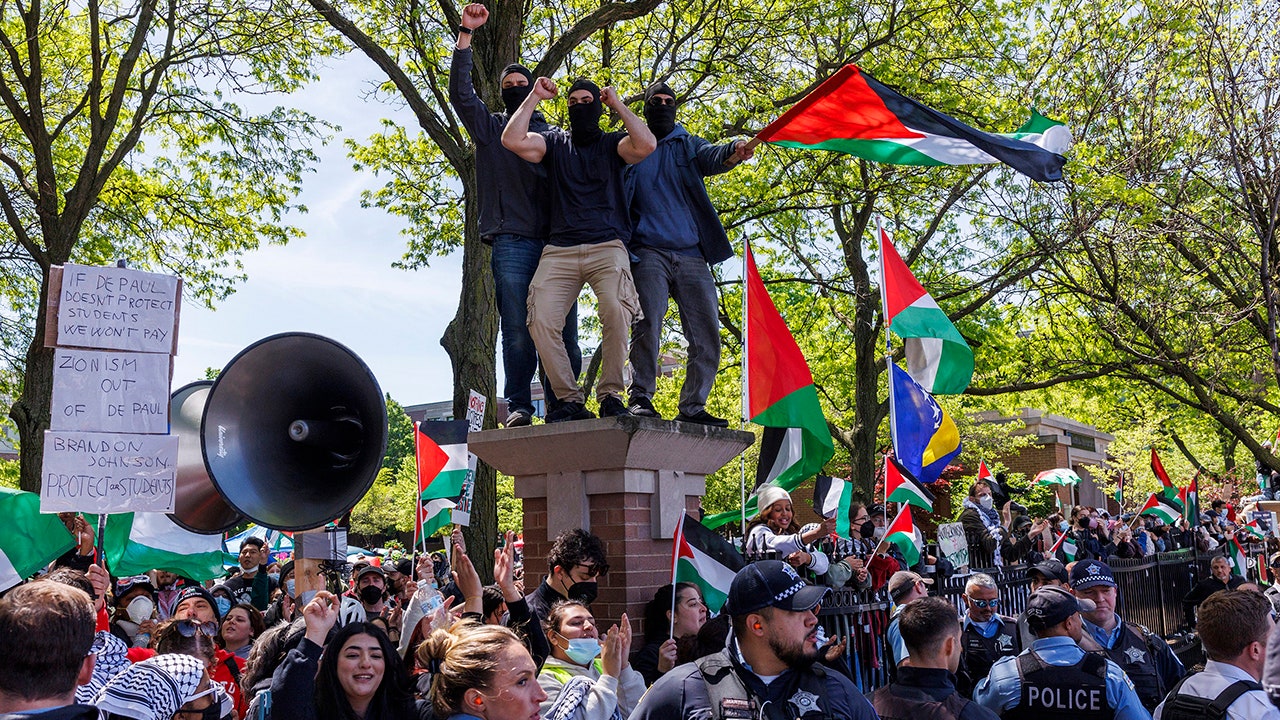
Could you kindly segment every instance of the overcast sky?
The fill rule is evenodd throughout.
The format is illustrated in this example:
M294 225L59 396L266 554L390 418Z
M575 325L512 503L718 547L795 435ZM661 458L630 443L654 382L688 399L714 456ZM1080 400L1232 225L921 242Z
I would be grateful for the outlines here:
M410 127L417 127L407 112L361 100L377 70L359 53L332 61L318 82L287 102L342 127L328 146L316 149L321 160L315 173L305 176L301 201L310 211L288 218L307 235L282 247L267 247L242 258L249 278L212 312L191 302L184 303L179 330L179 352L175 359L174 388L203 377L206 367L222 368L239 351L255 341L279 332L304 331L324 335L349 347L369 365L383 389L404 405L451 399L452 381L448 358L438 342L454 313L460 292L461 252L433 261L431 268L408 272L390 266L404 254L403 220L378 209L361 209L360 191L382 185L380 178L353 170L342 141L348 137L363 140L377 131L382 117L396 117Z

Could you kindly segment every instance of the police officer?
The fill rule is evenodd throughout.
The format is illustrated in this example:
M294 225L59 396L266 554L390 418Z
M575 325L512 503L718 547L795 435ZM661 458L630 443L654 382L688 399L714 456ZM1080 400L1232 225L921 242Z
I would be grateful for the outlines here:
M1165 641L1140 625L1122 621L1115 611L1117 603L1117 588L1111 568L1101 560L1085 560L1074 564L1070 574L1072 593L1095 603L1095 609L1084 613L1084 636L1080 646L1089 652L1102 652L1123 669L1133 684L1144 705L1149 711L1154 710L1171 687L1187 673Z
M1069 589L1069 577L1066 567L1055 558L1048 558L1028 568L1026 572L1031 593L1045 585L1051 585ZM1025 611L1018 616L1017 623L1022 647L1030 646L1035 641L1035 635L1031 631L1027 623Z
M999 589L992 576L982 573L976 573L969 578L965 586L964 601L967 608L963 620L962 639L963 655L958 676L960 692L969 697L978 681L987 676L993 664L1002 657L1016 655L1023 649L1015 618L998 614L999 602Z
M1272 704L1260 683L1266 658L1268 637L1273 626L1270 603L1256 592L1227 590L1215 593L1203 602L1200 609L1198 631L1208 659L1203 672L1188 676L1177 685L1154 713L1158 720L1280 720L1280 711Z
M914 572L904 570L893 573L886 585L891 599L895 605L890 623L886 631L892 662L889 673L892 680L897 665L903 662L910 655L900 633L898 616L908 603L928 596L928 585L932 585L933 581Z
M975 701L1009 720L1147 720L1151 716L1142 706L1130 682L1118 665L1095 653L1085 653L1078 644L1083 632L1081 613L1094 610L1093 602L1075 597L1066 590L1056 587L1043 587L1030 595L1027 605L1028 621L1038 640L1016 657L1005 657L996 662L989 675L978 684L974 694Z
M847 677L818 665L817 613L828 588L806 584L787 563L776 560L767 560L747 565L733 578L724 610L732 619L726 649L670 670L651 687L632 714L629 720L666 720L695 717L707 720L758 719L762 720L831 719L876 720L875 711Z

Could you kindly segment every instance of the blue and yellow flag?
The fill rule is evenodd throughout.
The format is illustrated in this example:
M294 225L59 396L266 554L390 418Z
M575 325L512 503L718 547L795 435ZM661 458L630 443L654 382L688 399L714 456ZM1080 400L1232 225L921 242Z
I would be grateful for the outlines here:
M961 444L957 428L953 421L941 407L909 374L891 362L891 403L890 420L895 456L903 466L922 482L929 483L936 481L947 466L961 451Z

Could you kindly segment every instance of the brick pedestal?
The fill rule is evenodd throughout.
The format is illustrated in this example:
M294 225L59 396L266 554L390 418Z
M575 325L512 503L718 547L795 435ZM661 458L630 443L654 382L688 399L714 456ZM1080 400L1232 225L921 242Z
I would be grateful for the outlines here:
M581 527L602 538L611 570L601 581L599 598L591 607L597 619L612 624L626 611L638 631L641 627L644 606L657 588L670 581L671 542L679 517L686 511L695 511L705 488L705 476L721 468L753 443L752 433L638 417L620 417L470 433L467 448L495 469L514 477L515 495L523 500L525 576L526 588L531 590L548 572L545 560L554 539L561 531Z

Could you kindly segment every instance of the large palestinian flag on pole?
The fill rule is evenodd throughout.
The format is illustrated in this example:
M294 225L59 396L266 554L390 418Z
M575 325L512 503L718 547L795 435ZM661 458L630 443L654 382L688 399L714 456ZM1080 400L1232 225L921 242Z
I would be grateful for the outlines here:
M139 512L108 515L104 546L107 568L114 577L144 574L154 569L167 571L194 580L208 580L223 577L226 563L234 561L234 557L223 551L223 541L220 535L197 534L181 528L164 513ZM85 516L92 519L96 525L96 516Z
M462 491L468 472L467 435L470 427L465 420L449 421L430 421L418 423L415 440L420 508L418 518L420 538L429 536L451 523L451 513Z
M1183 516L1184 509L1178 501L1157 493L1152 493L1147 502L1139 512L1139 515L1149 515L1159 518L1168 524L1173 524Z
M886 327L904 340L908 371L918 384L931 394L962 394L970 383L974 369L974 357L971 349L947 316L915 277L894 247L887 233L879 227L881 250L881 291Z
M0 535L0 591L13 587L40 570L74 546L77 540L66 528L56 514L40 514L40 498L39 494L0 487L0 515L6 525Z
M1152 447L1151 452L1151 466L1153 473L1161 483L1161 493L1165 498L1172 499L1177 499L1179 495L1179 488L1172 483L1159 458L1156 450Z
M757 134L758 140L787 147L832 150L879 163L925 166L1003 163L1036 180L1044 182L1061 180L1065 159L1061 154L1071 145L1071 133L1066 127L1037 114L1014 134L1002 135L983 132L894 91L855 66L847 65Z
M777 444L783 451L775 455L771 471L771 482L790 491L807 479L817 474L834 453L834 444L823 413L808 364L760 278L749 243L744 247L744 323L745 365L743 391L744 416L756 424L785 431ZM728 511L704 519L706 526L713 529L740 517L742 511ZM744 508L746 517L752 517L757 509L753 496Z
M734 575L746 564L744 559L732 545L694 519L685 515L679 522L673 544L672 583L690 582L699 586L705 603L711 612L716 613L723 607Z

